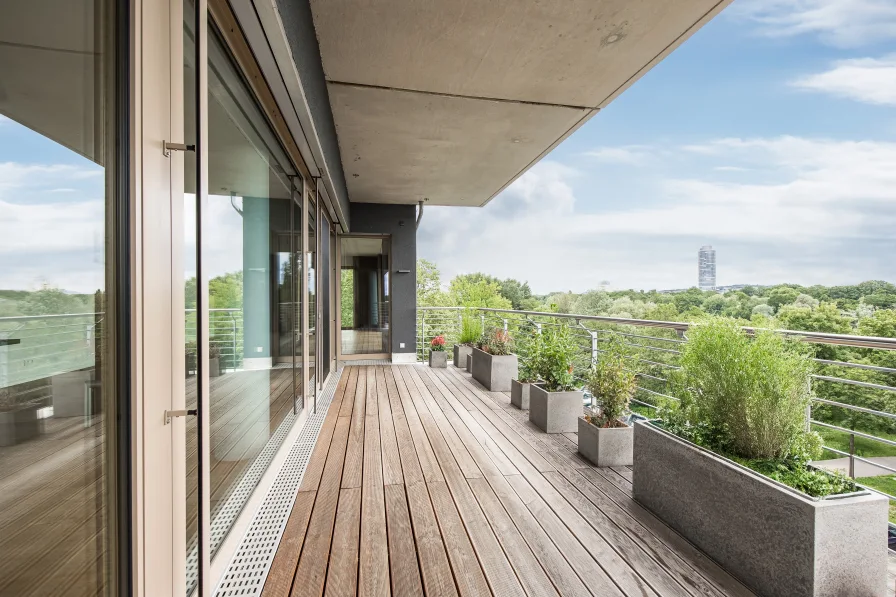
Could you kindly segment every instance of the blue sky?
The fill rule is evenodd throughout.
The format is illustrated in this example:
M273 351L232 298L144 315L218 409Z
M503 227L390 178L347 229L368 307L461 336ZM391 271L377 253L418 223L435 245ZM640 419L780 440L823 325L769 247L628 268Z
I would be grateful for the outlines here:
M873 278L896 281L896 3L891 0L737 0L482 210L430 207L425 213L419 236L418 255L436 261L446 278L462 272L480 271L529 281L535 291L585 290L607 280L612 288L679 288L697 284L696 252L703 243L717 248L718 284L755 283L847 284Z
M896 280L896 0L737 0L485 208L427 208L419 233L418 255L436 261L446 280L457 273L478 271L529 281L535 292L590 289L607 280L612 288L680 288L697 283L696 252L701 245L712 244L717 250L718 284L755 283L847 284L869 279ZM103 286L103 168L17 123L0 115L0 288L35 288L44 284L87 293ZM233 226L212 226L225 243ZM233 215L226 201L221 216Z

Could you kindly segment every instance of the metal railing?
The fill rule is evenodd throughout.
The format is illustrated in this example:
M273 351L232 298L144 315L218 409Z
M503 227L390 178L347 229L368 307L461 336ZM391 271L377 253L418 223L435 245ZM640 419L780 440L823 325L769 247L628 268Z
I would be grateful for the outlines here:
M812 377L817 395L809 409L808 425L823 432L825 451L847 459L847 474L856 479L856 463L862 463L896 474L896 468L859 455L856 443L857 439L879 446L890 455L896 456L896 413L877 405L896 404L896 338L871 337L828 333L783 330L778 332L819 346L814 360L816 370ZM582 374L599 358L601 342L610 334L617 335L629 350L630 369L639 379L633 409L647 415L656 411L662 400L677 400L671 390L667 371L678 368L679 347L685 340L690 323L643 320L612 317L481 308L425 307L417 311L417 357L424 361L431 337L443 334L449 347L457 342L464 313L475 316L484 330L504 329L516 340L518 354L525 359L528 338L550 326L566 326L581 349L574 363L575 370ZM868 489L896 501L896 497L881 489L860 484ZM745 332L756 333L756 328L744 327Z

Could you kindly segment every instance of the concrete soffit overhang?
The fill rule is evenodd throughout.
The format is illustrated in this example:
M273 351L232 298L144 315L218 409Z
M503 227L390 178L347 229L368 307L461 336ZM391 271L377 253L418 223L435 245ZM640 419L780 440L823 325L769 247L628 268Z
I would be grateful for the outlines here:
M731 0L382 0L309 0L349 195L352 202L415 203L426 198L429 205L483 206L727 6Z
M340 232L347 232L349 228L348 198L340 162L326 159L319 131L305 92L305 85L299 71L275 0L230 0L229 4L236 18L295 141L312 177L320 179L323 205Z

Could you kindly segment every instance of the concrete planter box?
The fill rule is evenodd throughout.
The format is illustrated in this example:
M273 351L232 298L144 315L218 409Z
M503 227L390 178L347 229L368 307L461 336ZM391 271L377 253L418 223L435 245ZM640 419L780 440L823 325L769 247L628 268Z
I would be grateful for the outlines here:
M510 396L512 405L522 410L529 410L530 406L530 387L535 384L525 382L521 382L516 379L512 379L511 382Z
M576 432L578 428L577 419L583 415L583 391L549 392L539 385L531 385L530 389L529 420L542 430L548 433Z
M472 373L472 352L466 356L466 363L465 368L468 373Z
M518 358L516 354L498 356L490 354L476 348L472 350L472 377L490 391L510 391L512 379L518 376Z
M579 417L578 422L578 452L588 460L599 467L626 466L633 465L633 440L634 430L630 426L611 428L600 428Z
M217 377L221 376L220 357L209 358L209 377Z
M430 351L429 358L429 366L433 368L447 368L447 357L448 355L446 351Z
M44 420L38 417L38 411L41 407L40 403L22 406L14 410L0 412L0 447L15 445L38 436L43 432Z
M837 498L818 500L784 486L726 459L670 434L648 422L635 423L633 496L641 503L761 596L815 597L882 596L886 594L887 570L887 526L888 500L868 492L860 492Z
M471 354L473 346L457 344L453 348L453 365L458 368L463 368L466 366L467 356Z

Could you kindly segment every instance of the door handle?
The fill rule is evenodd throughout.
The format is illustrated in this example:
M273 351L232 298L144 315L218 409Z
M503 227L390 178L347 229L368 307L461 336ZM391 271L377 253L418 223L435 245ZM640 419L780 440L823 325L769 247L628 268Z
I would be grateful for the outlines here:
M190 151L195 152L197 146L193 145L187 145L180 143L174 143L163 141L163 155L166 157L170 157L170 151L180 151L185 152Z
M165 410L165 425L170 424L173 417L197 416L199 410L195 409L190 409L186 410Z

